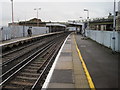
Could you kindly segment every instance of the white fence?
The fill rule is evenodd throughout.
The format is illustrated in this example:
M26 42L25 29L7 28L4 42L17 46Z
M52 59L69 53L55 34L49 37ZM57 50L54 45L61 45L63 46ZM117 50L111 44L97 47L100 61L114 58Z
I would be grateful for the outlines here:
M112 39L113 37L113 32L111 31L102 31L90 30L86 30L85 32L86 36L92 39L93 40L94 40L99 43L105 46L107 46L107 47L112 49L113 51L114 46L113 42L114 44L114 40ZM120 52L120 32L115 32L115 51Z
M23 37L27 37L28 34L27 31L29 27L27 26L13 26L9 27L2 27L0 30L0 41L7 40L14 38ZM46 33L50 32L48 31L50 30L46 27L32 27L32 35L38 35Z

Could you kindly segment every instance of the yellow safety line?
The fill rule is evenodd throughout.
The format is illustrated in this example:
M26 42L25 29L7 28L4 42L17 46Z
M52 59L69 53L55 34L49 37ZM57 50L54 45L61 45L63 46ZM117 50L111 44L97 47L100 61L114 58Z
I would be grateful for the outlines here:
M90 75L87 68L85 63L82 57L80 50L79 51L78 46L75 39L75 35L74 37L74 40L78 54L80 59L82 63L83 68L87 78L89 85L89 86L91 89L92 90L96 90L94 84Z

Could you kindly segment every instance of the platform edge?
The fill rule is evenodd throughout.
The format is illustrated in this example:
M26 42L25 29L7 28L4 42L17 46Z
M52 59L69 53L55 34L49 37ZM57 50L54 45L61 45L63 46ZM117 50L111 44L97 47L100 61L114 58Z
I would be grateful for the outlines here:
M75 42L77 52L79 56L79 58L82 64L85 74L87 78L88 83L91 90L96 90L95 87L95 86L91 77L88 70L86 65L84 61L80 51L77 44L75 37L76 36L72 36L74 37L74 44Z

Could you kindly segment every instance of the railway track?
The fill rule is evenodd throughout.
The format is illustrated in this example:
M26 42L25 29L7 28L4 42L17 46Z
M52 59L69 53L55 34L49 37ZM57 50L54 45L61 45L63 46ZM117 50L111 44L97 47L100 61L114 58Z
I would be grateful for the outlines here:
M41 88L43 84L48 72L49 72L51 65L52 67L52 63L53 63L59 49L63 42L66 37L67 37L68 33L65 33L61 35L56 37L55 39L50 42L48 42L48 43L44 45L31 55L23 60L15 66L7 71L3 74L2 73L1 78L4 78L2 82L1 81L0 85L2 88L3 89L12 89L10 90L14 89L27 90L37 90Z
M41 45L42 45L47 42L51 40L49 39L48 38L44 38L46 39L39 40L35 42L29 44L22 47L19 47L17 48L4 53L3 51L2 58L2 66L3 66L14 60L15 60L20 57L24 55L26 53L27 53ZM53 39L57 36L53 36L51 39L52 40ZM17 53L16 54L16 52L17 52Z
M2 61L4 61L2 64L2 69L3 67L2 73L6 73L4 72L9 71L7 70L13 67L18 63L25 59L25 58L30 56L32 53L36 52L36 50L37 50L43 46L47 43L52 41L53 40L60 35L56 35L48 38L42 39L42 41L40 40L34 43L27 45L29 47L24 46L26 47L20 50L19 49L17 50L13 50L11 53L11 51L7 54L4 56L3 55ZM13 52L14 51L16 52Z

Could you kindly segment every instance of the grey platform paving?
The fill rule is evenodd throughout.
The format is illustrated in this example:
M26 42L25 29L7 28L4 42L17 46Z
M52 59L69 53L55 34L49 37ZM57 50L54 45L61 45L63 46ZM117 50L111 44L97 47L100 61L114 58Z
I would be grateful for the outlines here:
M68 89L72 88L74 89L77 88L89 88L88 82L85 74L80 61L79 58L75 45L74 39L73 35L70 35L70 36L67 40L62 50L58 60L57 62L51 78L49 84L47 88L49 89L52 88L70 88Z
M118 80L119 79L118 76L118 67L119 69L118 65L120 58L119 59L120 54L112 54L112 53L111 49L109 49L89 39L84 40L80 39L83 37L80 35L76 35L76 40L79 48L81 52L83 58L85 62L89 72L93 80L94 84L96 88L118 88L119 85L120 87Z

